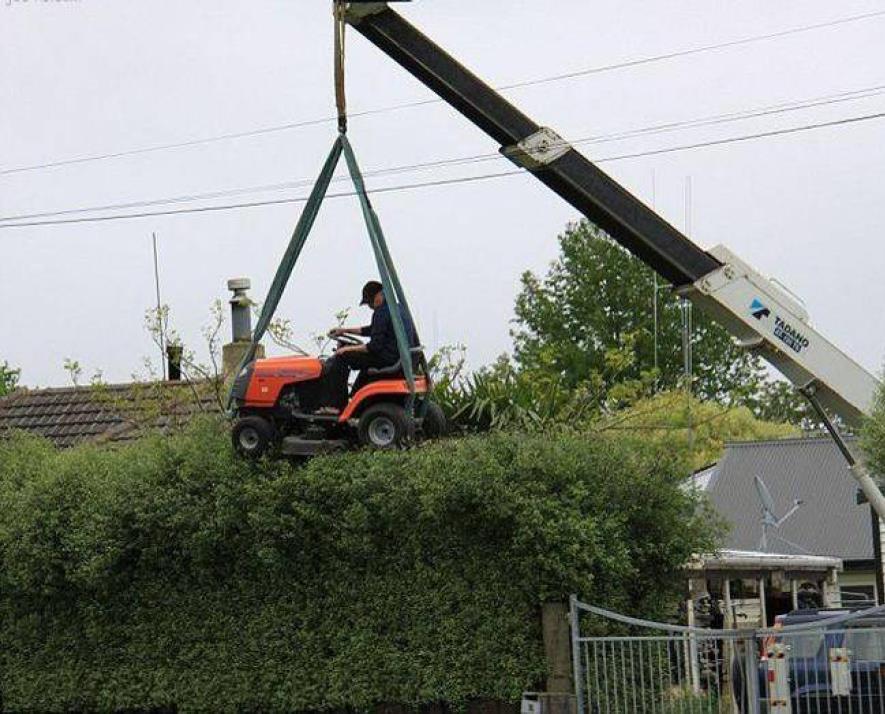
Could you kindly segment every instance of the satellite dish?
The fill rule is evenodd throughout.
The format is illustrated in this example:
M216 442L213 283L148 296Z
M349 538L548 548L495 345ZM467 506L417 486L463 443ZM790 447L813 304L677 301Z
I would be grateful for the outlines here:
M767 522L775 523L777 520L774 515L776 508L771 494L763 480L758 475L754 475L754 483L763 511L763 519Z
M802 500L796 499L790 509L780 518L777 517L775 504L770 492L760 476L754 475L754 483L760 503L762 512L762 533L759 548L763 552L767 551L768 529L773 528L777 529L793 515L795 514L802 504Z

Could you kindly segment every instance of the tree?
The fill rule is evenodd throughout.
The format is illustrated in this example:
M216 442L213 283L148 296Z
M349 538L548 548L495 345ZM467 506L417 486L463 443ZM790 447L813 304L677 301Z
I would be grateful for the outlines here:
M742 405L725 406L714 402L703 402L693 398L689 400L683 391L659 393L650 398L639 400L628 408L612 414L602 416L591 428L592 432L613 432L632 435L647 445L653 445L670 453L684 455L692 469L698 469L720 460L725 444L730 442L788 438L800 436L800 430L791 424L766 420L756 417L748 406Z
M757 393L748 397L746 403L760 419L775 422L788 423L800 427L805 431L818 431L824 428L822 423L806 398L790 383L782 380L770 380L763 383Z
M669 390L683 383L682 321L680 301L661 280L656 296L654 272L596 227L584 220L570 225L559 238L560 254L542 279L527 271L522 277L522 289L516 301L515 360L522 370L560 375L571 387L601 379L607 392L620 383L632 381ZM692 349L693 353L693 392L700 398L729 403L757 394L766 376L760 360L739 347L732 337L704 314L693 313ZM613 352L627 353L620 372L613 372L610 367ZM657 352L655 348L654 300L658 308Z
M867 466L872 473L880 475L885 474L885 387L880 387L871 413L864 423L861 433L861 445L867 460Z
M3 361L0 365L0 397L4 396L14 391L18 384L20 376L21 370L10 367L7 361Z

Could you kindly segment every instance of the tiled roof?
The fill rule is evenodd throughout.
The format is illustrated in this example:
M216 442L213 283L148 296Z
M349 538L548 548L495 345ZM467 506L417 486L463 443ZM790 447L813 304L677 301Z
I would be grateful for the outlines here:
M796 498L802 501L800 508L779 528L769 529L769 547L779 553L814 554L839 557L846 561L871 559L873 554L870 506L856 503L857 485L835 443L829 437L729 444L722 459L710 475L705 488L715 508L732 526L724 547L733 549L754 550L758 548L761 535L761 508L754 482L755 474L761 477L773 497L778 517L786 513Z
M59 447L68 447L87 441L123 441L133 439L147 428L163 428L182 423L197 413L221 411L213 386L206 382L146 382L126 384L30 390L20 390L0 399L0 436L6 430L20 430L46 437Z

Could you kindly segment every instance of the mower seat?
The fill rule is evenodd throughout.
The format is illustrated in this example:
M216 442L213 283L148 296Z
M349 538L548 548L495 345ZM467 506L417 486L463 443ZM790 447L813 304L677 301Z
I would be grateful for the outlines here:
M367 368L366 373L369 378L380 378L380 377L397 375L402 373L402 360L399 360L391 365L386 367L372 368ZM413 364L416 360L417 356L423 353L423 346L418 346L410 349L410 352L413 356Z

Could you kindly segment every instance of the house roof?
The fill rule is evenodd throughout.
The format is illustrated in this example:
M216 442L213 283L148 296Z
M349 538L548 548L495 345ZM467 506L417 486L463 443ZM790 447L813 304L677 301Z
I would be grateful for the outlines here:
M827 556L805 555L725 549L714 554L695 556L688 565L688 570L709 572L714 571L736 572L747 571L754 572L775 570L809 572L826 572L833 569L842 570L843 564L840 558Z
M723 457L706 480L706 491L716 509L732 526L724 547L739 550L758 550L761 536L761 509L753 477L759 475L771 493L778 518L786 513L797 498L803 502L800 508L780 528L768 530L769 549L786 554L811 554L837 557L847 561L873 559L872 530L869 506L856 504L857 487L844 459L831 439L827 438L804 438L727 444Z
M207 382L136 382L125 384L27 390L22 389L0 399L0 435L6 430L19 430L45 437L62 449L89 441L124 441L134 439L147 428L167 428L203 412L221 412L214 389Z

